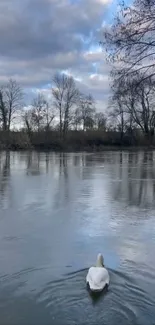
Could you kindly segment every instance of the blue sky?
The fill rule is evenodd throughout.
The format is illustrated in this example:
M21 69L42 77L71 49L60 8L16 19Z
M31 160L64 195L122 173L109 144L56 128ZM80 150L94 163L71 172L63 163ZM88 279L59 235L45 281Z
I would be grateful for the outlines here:
M118 0L0 0L0 37L1 41L0 64L0 83L4 83L10 77L16 79L23 87L27 94L27 99L30 100L41 88L46 95L50 94L52 76L56 71L60 70L72 75L76 80L79 88L87 94L92 93L97 103L97 107L102 110L106 107L109 91L109 76L110 66L107 64L105 54L101 49L98 44L102 37L102 32L103 24L110 24L118 3Z

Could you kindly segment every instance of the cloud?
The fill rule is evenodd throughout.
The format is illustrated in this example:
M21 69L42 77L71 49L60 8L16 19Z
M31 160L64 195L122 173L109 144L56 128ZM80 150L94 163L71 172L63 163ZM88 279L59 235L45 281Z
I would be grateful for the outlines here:
M101 100L101 96L108 91L108 78L109 68L105 63L105 56L100 49L98 51L99 33L106 18L109 6L112 0L21 0L0 0L0 36L1 42L0 65L0 83L4 82L10 77L14 78L32 93L31 88L45 87L45 85L51 82L52 76L57 70L69 71L77 80L79 86L88 92L92 92L96 96L97 100Z

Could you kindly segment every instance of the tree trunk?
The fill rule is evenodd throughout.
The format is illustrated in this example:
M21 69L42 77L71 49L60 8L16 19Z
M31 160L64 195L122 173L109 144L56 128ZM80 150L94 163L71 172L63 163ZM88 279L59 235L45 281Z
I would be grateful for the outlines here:
M7 129L7 113L4 102L3 101L3 96L1 90L0 92L0 109L2 116L2 125L3 131L6 131Z

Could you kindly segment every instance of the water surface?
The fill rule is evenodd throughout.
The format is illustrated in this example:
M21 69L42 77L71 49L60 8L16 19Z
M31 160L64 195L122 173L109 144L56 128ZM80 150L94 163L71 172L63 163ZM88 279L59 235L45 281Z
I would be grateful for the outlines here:
M65 325L77 324L82 325L112 325L116 324L129 325L155 325L155 257L155 152L120 152L88 153L68 153L2 152L0 156L0 325L46 324ZM111 284L108 292L98 298L91 297L86 289L85 282L88 267L95 261L96 255L100 250L104 255L106 264L109 269L111 280Z

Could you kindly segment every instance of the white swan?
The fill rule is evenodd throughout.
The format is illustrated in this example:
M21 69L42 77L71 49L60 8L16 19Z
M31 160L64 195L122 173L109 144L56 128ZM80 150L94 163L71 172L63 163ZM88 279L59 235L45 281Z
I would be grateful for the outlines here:
M104 266L104 260L102 254L98 254L97 259L96 266L93 266L89 268L86 278L86 283L88 284L91 291L98 292L102 291L105 287L109 285L110 279L109 274L107 270Z

